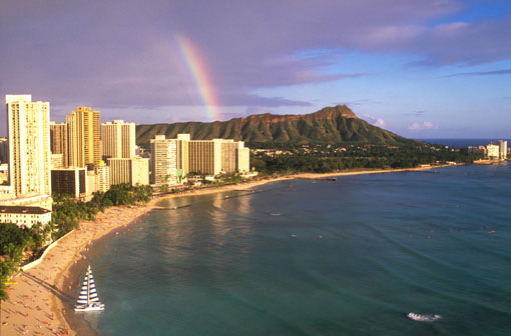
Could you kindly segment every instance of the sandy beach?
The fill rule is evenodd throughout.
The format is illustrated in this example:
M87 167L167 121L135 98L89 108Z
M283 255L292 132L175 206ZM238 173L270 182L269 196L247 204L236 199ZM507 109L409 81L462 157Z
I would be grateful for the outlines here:
M334 176L341 176L376 173L383 173L422 170L439 167L431 167L408 169L382 170L359 170L347 171L324 174L311 174L305 173L285 176L269 179L261 179L245 183L213 188L208 188L157 197L147 204L127 207L112 207L99 214L95 221L82 221L78 228L59 240L57 244L47 253L39 264L24 272L17 273L14 280L17 284L11 286L9 292L10 300L2 303L0 313L0 335L96 335L81 316L72 309L76 299L75 294L88 264L87 254L94 241L102 237L108 240L109 235L115 235L118 230L130 229L128 225L136 225L138 219L150 210L154 208L156 204L164 199L192 195L198 195L244 189L250 190L259 185L282 180L303 178L308 179L319 179Z

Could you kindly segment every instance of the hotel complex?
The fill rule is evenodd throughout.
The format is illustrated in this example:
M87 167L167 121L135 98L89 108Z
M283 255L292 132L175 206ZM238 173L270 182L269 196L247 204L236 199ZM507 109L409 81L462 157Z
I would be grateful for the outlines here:
M157 135L151 141L151 151L152 155L151 166L151 183L157 185L175 185L182 184L189 173L215 176L220 174L239 173L248 173L250 166L249 160L250 156L249 148L244 147L244 141L237 142L231 139L191 140L189 134L178 134L176 139L166 139L164 135Z
M507 141L503 140L498 140L500 141L492 142L486 146L469 146L468 149L469 153L478 154L484 155L485 158L491 160L503 160L507 159L508 154L508 150Z
M177 186L187 182L188 175L208 175L212 180L216 175L236 173L245 174L249 172L250 150L244 146L244 142L230 139L191 140L190 134L178 134L176 139L166 139L164 135L157 135L150 141L151 157L137 157L136 124L117 120L100 124L100 111L88 107L80 106L66 116L66 123L50 122L50 102L32 101L31 95L6 95L7 112L8 138L0 138L0 222L11 222L29 227L36 223L46 224L51 220L52 194L65 194L84 201L90 200L95 192L105 192L113 185L119 184L167 186Z

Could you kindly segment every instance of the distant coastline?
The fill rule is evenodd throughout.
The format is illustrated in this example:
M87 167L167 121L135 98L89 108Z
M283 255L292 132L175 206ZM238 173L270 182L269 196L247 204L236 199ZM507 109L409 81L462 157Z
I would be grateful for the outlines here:
M258 186L283 180L302 179L317 179L355 175L416 171L447 167L452 165L442 165L416 168L396 169L362 169L341 171L322 174L304 173L264 178L237 184L186 191L157 197L146 204L135 206L107 208L104 213L98 215L96 221L81 221L79 228L58 242L57 246L36 266L25 273L18 274L16 280L20 283L12 288L10 301L3 303L3 309L9 312L9 324L1 326L3 332L10 335L22 335L23 330L36 331L41 321L46 322L45 327L56 334L79 335L96 335L87 322L73 311L74 297L76 290L88 262L88 251L96 240L104 238L114 237L119 230L130 230L140 217L156 207L162 200L193 195L202 195L243 189L250 190ZM17 299L28 297L33 301L29 304L34 307L45 307L46 309L26 311L26 316ZM20 314L13 313L22 310ZM47 313L50 308L51 314Z
M451 147L460 148L465 148L469 146L480 146L480 145L484 146L488 145L492 141L502 140L511 141L511 139L505 138L424 138L422 139L415 139L415 140L429 143L434 144L439 144Z

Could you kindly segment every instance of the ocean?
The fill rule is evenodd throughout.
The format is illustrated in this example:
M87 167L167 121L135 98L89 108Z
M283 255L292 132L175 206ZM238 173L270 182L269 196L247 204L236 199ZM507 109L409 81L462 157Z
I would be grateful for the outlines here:
M491 143L491 142L495 142L499 140L504 140L510 142L511 139L501 138L496 138L492 139L488 138L436 138L433 139L430 138L426 139L416 139L416 140L425 142L433 144L440 144L451 147L460 148L465 148L469 146L485 146Z
M100 335L427 335L509 335L511 320L511 165L470 165L411 172L342 176L335 181L292 180L272 183L257 187L257 192L236 191L166 200L159 205L177 209L152 211L112 238L96 244L90 256L99 296L107 310L89 314L87 318ZM408 318L408 313L415 313L419 321Z

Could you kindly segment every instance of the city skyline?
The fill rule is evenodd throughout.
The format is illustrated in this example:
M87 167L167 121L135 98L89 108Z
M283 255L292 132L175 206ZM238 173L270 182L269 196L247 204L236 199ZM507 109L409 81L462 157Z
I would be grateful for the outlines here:
M78 106L93 106L102 113L102 122L120 119L138 123L226 120L257 113L294 114L311 113L325 106L347 104L360 117L373 124L410 138L510 138L506 126L511 120L507 107L511 96L507 83L511 74L511 50L507 37L511 22L511 2L500 0L438 0L425 2L417 0L365 1L309 1L246 3L224 1L220 4L203 1L184 3L176 1L153 1L149 7L136 1L82 2L66 3L47 1L40 4L24 1L0 4L0 42L5 46L0 52L0 66L3 70L0 94L30 94L52 104L51 121L61 122ZM0 124L0 136L6 134L3 115Z

